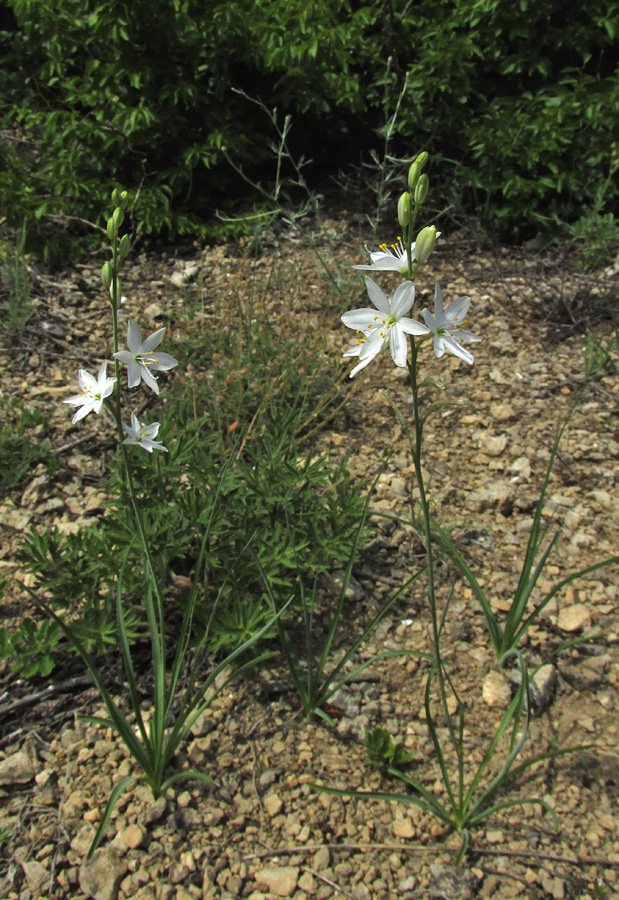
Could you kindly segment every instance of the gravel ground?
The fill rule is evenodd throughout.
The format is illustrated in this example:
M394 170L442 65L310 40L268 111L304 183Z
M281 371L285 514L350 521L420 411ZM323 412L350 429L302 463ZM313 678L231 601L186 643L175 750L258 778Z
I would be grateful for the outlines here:
M406 803L346 798L317 793L311 783L340 789L402 792L402 786L368 763L362 742L366 727L380 725L412 752L411 774L438 796L444 790L428 734L422 698L427 666L409 655L383 659L332 700L341 712L333 728L304 722L277 656L257 677L232 683L198 722L177 763L210 773L211 788L183 783L157 801L139 784L123 794L113 814L107 841L91 863L83 862L110 788L133 768L112 732L77 719L77 713L104 714L78 661L45 682L27 683L4 670L0 754L0 826L7 826L0 871L1 900L152 898L293 898L303 900L440 897L619 898L619 720L617 716L619 590L616 565L575 583L551 602L523 648L532 667L540 666L540 701L523 757L577 745L581 750L537 765L516 790L519 797L543 797L558 815L559 829L538 806L527 805L500 812L476 828L465 864L453 866L460 841L437 821ZM412 314L427 305L435 277L440 279L446 302L465 293L472 297L469 328L481 336L472 368L452 357L423 356L423 372L440 378L453 405L427 423L425 467L435 514L449 530L501 616L514 591L556 428L579 396L548 490L544 515L561 527L561 539L541 578L546 591L566 575L616 553L618 537L619 378L608 373L585 379L586 305L598 307L602 295L617 303L617 274L610 269L602 281L573 273L554 257L522 252L479 253L458 237L442 241L418 287L422 297ZM97 264L40 280L35 323L20 346L5 346L0 361L3 393L55 411L45 428L60 462L52 481L38 470L0 504L0 571L9 582L3 603L6 620L15 622L29 607L11 580L18 573L12 556L26 528L54 523L66 532L92 524L106 504L98 482L105 467L105 438L113 439L113 426L100 417L73 429L63 400L85 355L103 357L108 338L102 320ZM412 529L383 516L407 516L412 467L405 436L382 392L386 390L405 416L411 411L406 379L385 354L360 374L347 413L317 435L316 447L335 456L351 453L350 472L367 482L385 449L391 454L372 501L380 553L356 569L348 594L342 645L423 559L422 545ZM242 286L264 277L273 259L296 268L300 304L290 310L282 279L269 297L269 308L288 327L318 331L335 354L351 343L338 315L364 303L361 282L348 279L343 298L335 299L323 270L299 234L289 234L253 263L220 246L181 260L140 256L123 279L132 314L159 327L165 321L175 338L197 323L183 316L183 297L193 295L216 317L231 282ZM465 582L456 579L443 651L465 706L469 781L511 696L511 684L492 656L481 612ZM382 650L428 650L429 619L422 583L405 593L359 653L362 660ZM327 221L317 246L340 270L356 261L342 245L343 224ZM454 570L440 562L436 578L443 598L454 581ZM562 645L581 637L589 640L561 650Z

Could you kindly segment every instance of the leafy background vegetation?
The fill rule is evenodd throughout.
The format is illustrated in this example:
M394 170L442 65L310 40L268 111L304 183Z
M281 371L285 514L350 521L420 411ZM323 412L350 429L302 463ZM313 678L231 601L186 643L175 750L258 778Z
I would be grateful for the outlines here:
M313 189L321 189L331 175L382 147L386 122L404 92L392 138L392 153L408 157L424 149L430 150L441 187L432 198L436 207L476 215L485 229L497 230L502 238L521 238L590 216L616 216L619 196L612 174L619 144L619 73L615 51L619 27L619 2L598 0L567 8L562 2L482 0L466 3L441 0L355 2L346 0L162 0L154 7L145 0L10 0L0 6L0 47L4 60L0 78L0 206L8 224L18 228L27 220L29 238L54 261L76 247L76 238L93 232L79 219L101 224L111 182L139 192L132 227L145 238L205 237L226 229L213 213L270 204L237 176L240 168L251 181L273 181L273 123L256 101L292 121L289 141L292 151L314 161L305 171ZM293 189L277 201L295 201Z

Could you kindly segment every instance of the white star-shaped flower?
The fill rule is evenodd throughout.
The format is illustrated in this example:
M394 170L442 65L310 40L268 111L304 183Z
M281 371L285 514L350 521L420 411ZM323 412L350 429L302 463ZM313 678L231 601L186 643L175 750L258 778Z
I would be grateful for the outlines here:
M359 309L347 312L340 318L347 327L357 330L361 335L355 346L344 352L344 356L358 356L361 361L349 374L352 378L388 345L394 362L399 367L406 367L407 355L407 334L418 335L428 334L428 327L404 315L412 307L415 294L414 284L409 281L402 283L396 290L391 298L387 297L374 281L366 276L366 284L369 296L375 307Z
M78 371L78 381L80 389L80 393L62 401L73 406L80 407L75 414L71 422L75 423L79 421L92 411L99 414L104 401L112 392L116 377L107 377L107 361L104 361L101 365L96 378L83 368Z
M141 424L135 414L132 413L130 426L123 424L123 429L128 436L123 442L123 444L131 445L132 444L141 447L150 453L154 450L159 450L167 452L167 448L162 444L155 440L160 427L160 423L156 422L149 425Z
M471 302L469 297L462 297L451 302L445 311L443 308L443 300L440 285L436 282L434 303L435 307L434 316L427 308L423 309L422 314L429 331L434 334L434 350L437 357L441 357L446 350L470 364L474 362L473 354L464 348L464 344L482 341L480 337L464 329L463 326L467 324L466 317Z
M359 270L374 271L378 270L389 271L396 271L405 277L408 273L408 264L407 253L402 241L402 237L398 237L396 242L389 247L385 242L379 246L379 250L374 252L369 251L371 260L371 265L356 265L352 267ZM411 256L413 262L416 259L415 252L415 243L412 243L411 250ZM440 237L440 232L436 232L436 237Z
M166 329L162 328L153 333L143 341L141 331L135 320L129 319L128 324L127 344L129 349L116 352L113 356L128 367L128 388L137 387L142 379L155 393L159 394L159 387L152 371L166 371L177 365L178 361L172 356L163 352L153 353L161 341Z

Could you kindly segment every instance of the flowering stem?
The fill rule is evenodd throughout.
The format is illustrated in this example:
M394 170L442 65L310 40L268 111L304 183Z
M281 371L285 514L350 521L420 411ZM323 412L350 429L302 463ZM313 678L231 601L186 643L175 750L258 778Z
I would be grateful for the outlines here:
M429 506L426 496L421 465L421 451L423 431L423 423L420 415L418 394L419 388L417 377L417 362L418 346L411 335L411 360L408 365L410 375L413 400L414 424L415 428L414 441L411 445L420 504L422 512L426 550L428 586L428 596L432 621L433 639L433 654L436 666L441 680L441 664L439 646L439 633L435 594L433 560L431 528Z
M163 624L163 604L153 561L143 523L124 439L122 423L120 378L121 366L118 360L114 356L116 381L114 412L119 439L119 446L126 478L126 487L137 527L146 563L149 585L146 589L145 604L153 656L154 686L154 713L151 735L155 757L155 777L151 785L157 794L162 776L161 765L162 761L161 750L163 743L165 722L163 720L165 705L165 654ZM112 239L112 275L110 302L112 314L112 321L114 353L118 353L118 317L119 297L118 272L119 268L118 237L116 233Z

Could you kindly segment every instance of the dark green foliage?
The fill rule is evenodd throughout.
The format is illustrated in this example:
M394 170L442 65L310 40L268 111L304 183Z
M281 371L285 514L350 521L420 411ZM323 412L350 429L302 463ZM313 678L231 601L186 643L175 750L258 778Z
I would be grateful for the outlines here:
M50 455L51 443L40 434L52 415L31 411L15 400L2 397L0 401L0 498L4 497L10 489L19 487L39 463L45 464L48 472L52 472L57 462L56 458Z
M275 181L272 122L250 97L292 116L291 151L314 159L313 183L381 144L380 130L407 77L407 85L393 140L394 152L410 157L424 147L436 158L432 201L437 208L459 202L480 218L482 226L512 236L578 218L605 179L612 145L619 140L619 78L614 50L619 30L619 0L567 6L561 2L486 0L455 4L450 0L371 2L362 5L344 0L162 0L158 3L90 0L11 0L0 39L4 62L0 76L1 155L0 206L12 226L29 219L29 239L45 239L48 254L60 256L68 241L91 230L72 217L100 223L110 181L121 182L139 194L132 226L141 235L206 235L214 209L252 202L251 190L234 171L233 165L264 185ZM611 184L606 198L609 212L618 213L617 188ZM290 170L278 173L285 186ZM279 201L295 203L284 191Z
M209 545L205 570L201 573L202 595L195 613L199 628L210 627L210 646L235 648L260 630L272 616L260 568L266 573L280 605L299 593L298 576L309 581L318 573L341 566L348 559L363 505L359 489L352 487L344 463L332 464L309 453L298 459L288 433L274 440L267 436L248 443L238 464L231 464L222 482L218 502L214 501L216 483L230 450L210 431L207 418L191 420L181 400L161 422L169 452L153 459L144 453L134 453L134 476L146 532L157 571L167 590L167 603L183 608L184 596L175 589L178 581L191 576L196 561L200 536L210 519ZM145 588L144 567L130 510L124 502L113 502L98 526L62 536L56 530L30 534L18 557L23 567L35 576L35 586L45 590L52 609L69 610L74 630L89 649L103 652L107 644L118 642L114 608L119 561L128 558L123 577L126 626L131 640L135 640L144 624L141 598ZM0 632L5 657L26 641L42 653L38 671L48 674L49 656L59 637L55 628L34 635L22 626L14 636ZM122 497L120 469L113 476L109 486L110 496ZM20 668L20 657L13 664Z
M373 764L385 769L389 768L402 769L412 760L412 753L405 750L402 743L394 744L388 730L377 726L372 730L366 729L364 742L368 759Z

